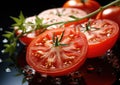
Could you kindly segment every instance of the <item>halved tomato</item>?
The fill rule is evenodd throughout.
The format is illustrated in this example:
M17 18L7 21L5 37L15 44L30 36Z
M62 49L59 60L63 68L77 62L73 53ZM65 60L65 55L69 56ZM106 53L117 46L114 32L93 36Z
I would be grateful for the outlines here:
M60 22L64 22L70 20L74 20L74 18L70 16L73 16L77 18L80 18L87 15L87 13L85 11L74 8L64 8L60 7L62 8L54 8L45 10L37 15L40 19L42 19L41 21L43 25L46 25L55 23ZM19 38L22 43L26 45L29 45L32 40L37 36L43 32L43 30L48 29L53 29L61 27L65 26L63 25L65 24L63 23L61 24L55 24L46 28L43 28L42 30L42 28L36 31L32 31L31 33L27 34L22 37ZM37 24L39 24L35 22L36 16L30 16L32 17L27 17L25 20L24 27L25 25L26 31L30 31L30 30L34 29L36 28L33 28L37 26L29 25L29 23ZM16 31L18 35L19 34L21 33L21 30L18 30ZM83 22L87 20L85 18L84 20L80 20L80 22ZM65 25L66 27L68 24ZM75 21L74 23L76 23ZM28 24L25 24L26 23Z
M26 58L27 61L29 65L37 71L43 74L45 74L53 76L58 76L65 75L69 74L69 73L74 71L80 67L84 62L86 60L86 56L88 48L88 45L87 40L84 34L80 32L75 32L77 31L73 28L57 28L59 29L54 29L46 31L34 39L30 44L27 49Z
M87 56L88 58L92 58L99 57L105 54L106 51L112 48L117 40L119 33L119 27L117 23L111 20L105 19L90 19L90 20L82 24L77 25L75 26L77 30L79 30L85 34L87 38L88 42L89 48Z

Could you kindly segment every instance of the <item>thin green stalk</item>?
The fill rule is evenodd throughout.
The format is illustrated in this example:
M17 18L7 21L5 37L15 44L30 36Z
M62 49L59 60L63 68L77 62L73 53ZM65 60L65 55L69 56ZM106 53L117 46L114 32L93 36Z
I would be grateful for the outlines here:
M81 18L77 18L73 20L68 21L58 22L51 24L45 25L45 27L48 27L53 25L62 24L66 24L66 23L78 21L83 19L90 18L98 13L103 10L109 7L118 3L120 3L120 0L116 0L104 6L101 6L100 8L93 12L88 14L88 15L85 16Z

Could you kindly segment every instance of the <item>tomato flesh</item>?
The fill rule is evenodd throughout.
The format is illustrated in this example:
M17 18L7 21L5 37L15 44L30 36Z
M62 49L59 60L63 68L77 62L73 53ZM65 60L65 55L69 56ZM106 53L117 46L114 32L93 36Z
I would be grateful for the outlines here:
M117 24L118 22L119 28L120 26L120 14L119 16L120 12L120 7L118 6L111 6L107 8L97 14L96 19L109 19L115 21ZM120 32L119 34L119 40L120 38Z
M53 76L56 76L65 75L71 72L76 70L77 69L83 64L86 59L86 57L88 45L86 38L84 34L79 32L76 32L75 29L69 28L59 28L57 29L46 31L40 35L35 39L31 42L27 49L27 53L26 58L29 65L37 71L41 73ZM61 34L64 30L65 30L61 43L63 44L67 44L64 46L54 46L53 40L53 34L54 32L54 36L60 36Z
M117 40L119 33L119 28L117 23L113 21L106 19L93 19L89 21L79 25L76 25L77 30L78 29L86 35L88 41L89 47L88 53L87 57L90 58L99 57L103 55L104 55L107 50L111 49ZM86 25L89 24L88 26Z
M74 8L64 8L60 7L62 8L56 8L48 9L43 11L37 15L40 19L43 19L42 24L45 25L52 24L58 22L63 22L71 20L75 20L73 19L75 18L69 17L74 15L74 17L80 18L88 14L85 12L85 11ZM53 29L61 27L65 27L63 26L67 27L68 25L67 23L66 25L60 24L55 24L57 25L53 25L46 28L41 28L36 31L32 31L32 32L25 35L19 38L19 39L23 44L28 45L29 45L32 40L40 34L46 29L48 30L49 29ZM25 20L24 27L25 26L27 32L33 29L35 29L34 26L28 25L30 24L25 24L26 23L31 23L36 24L35 20L36 18L36 16L29 16L31 17L27 17ZM16 33L17 35L22 33L22 30L16 30L19 28L15 27L14 27L16 31ZM83 19L85 20L81 20L78 22L83 22L87 20L88 19ZM78 23L76 22L71 22L74 23Z

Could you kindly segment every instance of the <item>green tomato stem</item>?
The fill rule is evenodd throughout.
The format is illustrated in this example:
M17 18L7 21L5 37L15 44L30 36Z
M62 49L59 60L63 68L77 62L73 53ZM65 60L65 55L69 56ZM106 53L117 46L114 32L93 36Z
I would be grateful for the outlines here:
M116 0L104 6L101 6L100 8L93 12L88 14L88 15L85 16L81 18L77 18L73 20L60 22L55 23L46 25L43 27L48 27L53 25L62 24L66 24L66 23L78 21L83 19L90 18L98 13L103 10L109 7L118 3L120 3L120 0Z

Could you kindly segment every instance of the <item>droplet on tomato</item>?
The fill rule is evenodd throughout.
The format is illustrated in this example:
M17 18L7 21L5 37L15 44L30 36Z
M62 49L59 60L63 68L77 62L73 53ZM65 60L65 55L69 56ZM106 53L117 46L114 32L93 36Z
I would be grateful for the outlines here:
M95 70L95 69L92 65L88 65L87 70L87 72L91 72Z

